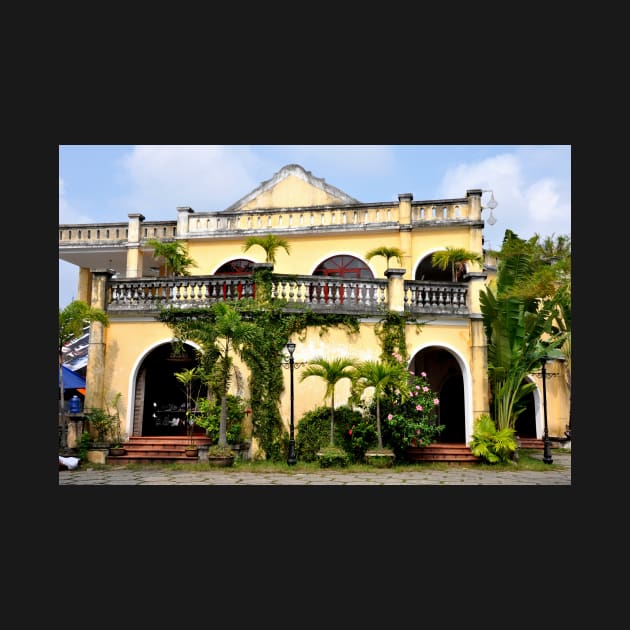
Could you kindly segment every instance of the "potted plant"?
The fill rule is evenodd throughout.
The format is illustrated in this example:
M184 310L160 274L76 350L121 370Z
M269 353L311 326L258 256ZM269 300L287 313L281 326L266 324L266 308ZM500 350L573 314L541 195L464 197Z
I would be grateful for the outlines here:
M121 456L126 454L126 450L123 445L127 437L122 435L120 427L120 418L118 404L122 394L119 391L112 399L111 403L115 410L115 413L109 413L112 420L111 431L111 439L112 441L109 450L109 455L114 456Z
M359 363L353 375L351 400L356 403L360 403L362 396L368 388L373 390L372 399L375 405L377 447L365 451L365 463L380 467L388 467L392 465L395 458L393 449L384 447L381 420L381 403L391 391L400 391L404 397L407 387L409 374L401 361L397 360L384 361L366 360Z
M185 369L174 374L178 381L184 385L186 397L186 416L188 443L185 447L184 451L186 456L192 458L198 456L198 447L194 440L195 415L192 409L193 405L192 385L193 381L200 378L199 367L192 367L194 368Z
M96 438L92 443L92 448L100 449L109 448L110 444L109 438L114 422L113 416L106 409L100 408L91 408L84 413L91 428L96 434Z
M211 445L208 449L208 462L210 466L221 467L229 467L233 465L235 457L233 450L229 445L224 446L216 445Z

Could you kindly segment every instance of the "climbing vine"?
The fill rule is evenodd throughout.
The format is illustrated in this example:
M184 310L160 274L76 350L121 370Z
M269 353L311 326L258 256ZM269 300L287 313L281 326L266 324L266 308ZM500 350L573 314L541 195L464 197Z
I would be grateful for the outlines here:
M381 344L381 353L380 357L382 361L391 361L394 354L400 355L405 362L409 359L406 342L406 327L408 323L415 323L417 332L421 329L422 323L417 320L414 315L392 311L387 311L383 318L375 325L375 333Z
M285 456L284 430L279 408L281 396L284 390L284 381L282 371L283 351L292 334L304 337L308 328L319 327L322 336L332 327L344 328L348 334L357 334L360 330L358 317L345 314L326 314L314 313L307 307L294 312L285 312L287 301L270 297L269 291L263 291L254 298L228 301L244 319L255 324L259 332L255 343L244 343L242 356L249 369L250 403L252 414L253 433L269 460L278 461ZM187 329L185 322L192 319L205 320L212 324L214 317L211 308L185 309L164 308L160 310L159 319L166 324L179 335L184 334Z

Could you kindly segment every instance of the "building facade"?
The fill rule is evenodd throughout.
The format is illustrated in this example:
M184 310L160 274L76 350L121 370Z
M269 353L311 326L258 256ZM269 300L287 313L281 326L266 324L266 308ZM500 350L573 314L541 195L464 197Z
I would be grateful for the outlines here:
M432 266L431 254L448 246L483 254L482 190L467 190L462 198L416 201L411 194L399 193L397 202L362 203L295 164L286 166L247 195L222 211L199 212L189 207L178 207L173 221L149 221L140 213L129 214L126 222L59 226L59 258L80 267L77 298L104 309L111 320L107 328L97 323L90 325L85 406L101 407L118 392L122 394L119 407L123 433L130 435L154 435L171 430L181 402L173 372L194 363L194 347L190 343L188 356L172 356L173 332L158 319L158 303L182 308L207 306L218 300L252 296L252 271L265 261L265 252L259 246L242 251L247 237L273 234L289 242L290 254L279 248L273 268L272 295L289 300L287 304L322 312L348 313L360 318L360 333L351 335L340 329L308 329L296 342L295 361L302 364L318 356L347 356L359 359L378 359L382 350L374 329L387 310L413 314L422 324L407 324L406 337L410 371L427 373L431 388L440 395L440 422L446 425L441 441L469 443L475 418L490 411L486 343L478 295L497 271L488 264L467 263L465 274L453 283L451 275ZM547 416L550 436L563 436L569 421L569 398L565 378L546 379ZM183 241L194 263L188 276L170 277L147 243L150 239ZM296 429L303 414L323 403L325 385L314 378L301 383L296 379L295 402ZM528 377L538 385L518 433L530 437L543 437L542 384L538 373ZM369 251L382 246L401 249L404 255L394 268L384 257L365 257ZM247 398L247 367L236 363L243 376L233 384L233 392ZM346 404L350 386L340 382L335 391L335 403ZM288 372L280 412L289 424ZM560 374L564 366L555 361L547 366L548 374Z

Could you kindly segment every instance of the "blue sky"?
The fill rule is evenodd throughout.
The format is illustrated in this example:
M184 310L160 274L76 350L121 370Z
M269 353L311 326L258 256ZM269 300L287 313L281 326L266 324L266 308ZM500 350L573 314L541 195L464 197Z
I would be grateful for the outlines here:
M571 235L571 147L567 145L224 145L59 145L59 224L125 221L130 212L141 212L147 220L176 220L176 206L190 206L198 212L223 210L271 177L285 165L295 163L362 202L396 201L400 193L412 193L415 201L465 197L467 188L491 189L498 204L493 213L497 221L492 227L486 223L484 234L486 247L499 248L506 228L523 237ZM78 267L59 261L59 304L62 309L76 297ZM486 209L482 214L484 220L489 215ZM482 202L490 199L485 193Z

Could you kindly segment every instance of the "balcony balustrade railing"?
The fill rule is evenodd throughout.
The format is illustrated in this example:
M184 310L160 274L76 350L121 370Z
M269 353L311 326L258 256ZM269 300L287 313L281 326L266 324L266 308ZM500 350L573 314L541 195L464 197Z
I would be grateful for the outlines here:
M210 306L213 302L256 297L256 286L252 276L215 275L211 276L187 276L171 278L113 278L108 281L107 311L113 314L127 312L157 312L159 307L196 308ZM378 279L358 279L318 276L309 276L274 274L271 286L271 297L287 300L287 309L308 307L318 312L346 312L367 315L375 315L389 307L389 281ZM468 314L467 298L468 290L466 283L447 283L406 280L404 284L404 304L397 306L408 312L422 314Z

